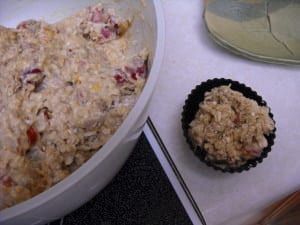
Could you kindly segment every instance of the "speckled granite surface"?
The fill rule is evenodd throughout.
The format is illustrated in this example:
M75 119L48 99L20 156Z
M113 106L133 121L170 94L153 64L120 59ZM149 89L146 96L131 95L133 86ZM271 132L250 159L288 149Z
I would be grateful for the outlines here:
M117 224L126 225L141 225L145 224L154 225L158 224L169 225L187 225L192 224L181 203L172 187L159 162L151 148L144 134L142 134L132 154L124 166L119 173L107 187L89 202L77 210L58 221L53 221L50 225L103 225L113 225Z

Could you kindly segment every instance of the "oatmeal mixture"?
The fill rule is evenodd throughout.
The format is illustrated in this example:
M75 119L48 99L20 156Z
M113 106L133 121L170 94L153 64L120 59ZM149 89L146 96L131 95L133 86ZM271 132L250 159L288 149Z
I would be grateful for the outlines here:
M106 9L100 4L93 7L89 7L78 13L55 24L51 24L41 21L31 20L20 23L15 30L0 26L0 175L0 209L12 206L33 196L49 188L69 175L93 155L115 132L132 108L141 92L146 80L147 70L147 51L143 50L133 55L129 53L129 40L123 36L130 26L131 21L120 18L110 9Z
M195 118L190 124L189 135L196 146L199 146L207 152L206 159L207 160L222 168L231 167L231 168L238 167L244 164L248 160L261 156L262 151L268 144L265 135L269 135L274 130L274 122L269 116L269 110L267 107L259 106L256 101L246 98L240 92L234 91L228 86L221 86L214 88L209 92L205 93L204 101L200 103L199 110L196 114Z

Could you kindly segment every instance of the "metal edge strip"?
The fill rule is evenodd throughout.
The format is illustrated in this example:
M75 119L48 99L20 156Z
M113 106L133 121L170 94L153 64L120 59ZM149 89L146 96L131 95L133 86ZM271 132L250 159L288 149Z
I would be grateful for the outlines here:
M186 195L188 200L190 201L190 203L199 219L203 225L206 225L205 219L204 218L192 195L179 171L178 170L167 149L161 138L154 125L150 117L149 116L146 122L146 125L148 125L155 139L161 150L168 162L178 181Z

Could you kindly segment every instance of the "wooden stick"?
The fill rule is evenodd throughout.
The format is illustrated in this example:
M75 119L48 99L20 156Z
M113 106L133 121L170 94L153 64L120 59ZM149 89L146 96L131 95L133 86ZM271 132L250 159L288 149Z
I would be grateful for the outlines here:
M290 223L286 222L281 224L295 224L295 222L299 224L300 224L300 190L298 190L285 198L267 208L265 212L265 214L262 219L258 221L255 225L269 225L273 222L277 221L285 219L284 220L286 221L287 217L288 217L294 221ZM275 223L278 224L277 222Z

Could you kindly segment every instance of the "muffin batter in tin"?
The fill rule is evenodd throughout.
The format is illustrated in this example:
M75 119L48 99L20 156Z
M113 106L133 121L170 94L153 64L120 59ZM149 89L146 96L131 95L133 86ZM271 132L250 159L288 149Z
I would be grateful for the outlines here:
M211 91L205 93L204 101L199 104L199 108L193 120L190 124L189 131L189 135L194 145L203 148L206 153L206 160L211 162L216 166L222 168L236 168L241 166L247 162L247 160L254 159L260 156L268 144L266 137L273 132L275 126L273 121L269 114L269 108L265 106L261 106L254 100L247 98L240 92L232 90L230 86L222 85L223 86L213 88Z

